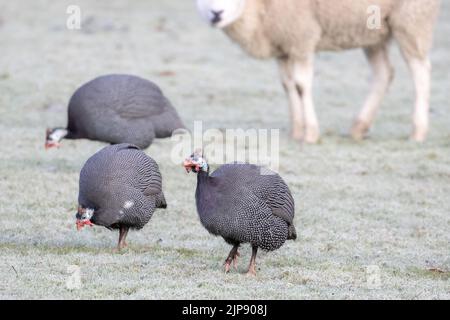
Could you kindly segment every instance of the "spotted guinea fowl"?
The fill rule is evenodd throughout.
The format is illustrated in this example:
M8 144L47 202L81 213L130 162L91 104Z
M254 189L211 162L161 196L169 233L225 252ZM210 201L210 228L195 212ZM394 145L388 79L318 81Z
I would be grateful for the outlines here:
M89 158L81 170L79 184L78 211L76 215L78 231L84 226L93 224L103 226L109 229L119 229L119 239L118 246L119 250L126 245L126 237L129 229L141 229L150 219L156 208L166 208L166 203L162 189L162 178L157 163L143 152L136 146L129 144L119 144L104 148Z
M176 129L185 128L174 108L157 85L145 79L136 76L128 75L113 74L99 77L81 86L71 97L68 108L68 128L61 128L47 129L45 148L57 147L62 139L87 139L107 142L112 144L125 143L131 143L143 149L148 147L155 138L161 138L170 137Z
M233 246L225 262L225 271L229 272L232 262L236 268L239 247L241 243L250 243L252 247L252 255L247 275L256 275L255 263L258 248L269 251L275 250L281 247L289 239L296 240L296 231L293 224L294 212L294 200L287 185L279 175L270 170L256 165L235 163L223 165L209 175L209 166L201 154L197 152L184 161L184 166L188 172L192 170L197 174L196 204L201 223L211 234L223 237L225 241Z

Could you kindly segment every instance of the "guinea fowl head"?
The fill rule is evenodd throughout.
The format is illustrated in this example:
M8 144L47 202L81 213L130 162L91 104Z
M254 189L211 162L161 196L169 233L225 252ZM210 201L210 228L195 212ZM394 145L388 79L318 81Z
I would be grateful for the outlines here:
M187 172L193 171L195 173L204 172L208 172L209 168L209 167L203 155L201 150L196 150L191 156L184 160L183 165Z
M53 129L47 129L46 132L46 136L45 149L48 149L54 147L58 147L60 146L60 142L68 133L67 129L61 128L55 128Z
M78 206L78 210L76 214L76 219L77 219L76 223L77 229L78 231L82 229L84 226L88 225L92 226L93 225L91 221L91 219L94 213L94 209L81 206Z

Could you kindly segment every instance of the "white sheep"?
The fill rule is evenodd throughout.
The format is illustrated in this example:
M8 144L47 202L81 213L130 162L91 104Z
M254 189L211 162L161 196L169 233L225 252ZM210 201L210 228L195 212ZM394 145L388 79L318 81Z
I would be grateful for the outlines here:
M440 0L240 0L197 0L198 7L203 17L213 25L224 30L226 34L252 56L259 58L276 58L279 63L282 82L289 98L292 124L292 138L315 144L319 138L319 128L312 97L313 66L315 51L334 51L362 47L373 70L374 77L370 92L361 111L355 120L352 130L352 136L356 139L362 139L372 124L375 114L388 88L393 76L393 69L389 63L388 50L390 40L395 38L411 71L416 91L416 99L413 120L414 128L412 140L425 141L429 125L430 76L431 66L428 55L431 47L433 29L439 8Z

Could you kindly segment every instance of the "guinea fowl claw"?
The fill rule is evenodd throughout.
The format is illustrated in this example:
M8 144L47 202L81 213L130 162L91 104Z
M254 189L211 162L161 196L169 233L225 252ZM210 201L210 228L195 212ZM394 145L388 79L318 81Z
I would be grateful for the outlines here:
M230 269L230 262L225 262L225 273L229 273Z
M240 256L239 252L236 252L236 253L233 259L233 266L235 270L237 270L238 258Z
M229 273L229 272L231 268L231 265L233 262L234 268L236 268L236 264L235 260L229 257L225 260L224 267L225 265L225 273Z
M232 251L225 261L224 266L225 264L225 273L227 273L230 271L231 265L232 263L234 269L237 270L237 257L241 256L240 255L239 252L235 251L233 254L233 249ZM238 248L234 249L237 250L237 249Z
M118 245L116 249L116 252L120 253L118 252L120 252L128 246L128 244L126 243L122 243Z
M246 276L251 277L256 277L257 273L256 274L256 269L254 265L250 265L252 266L249 266L248 273L247 271Z
M256 271L254 270L249 270L246 274L247 277L256 277Z

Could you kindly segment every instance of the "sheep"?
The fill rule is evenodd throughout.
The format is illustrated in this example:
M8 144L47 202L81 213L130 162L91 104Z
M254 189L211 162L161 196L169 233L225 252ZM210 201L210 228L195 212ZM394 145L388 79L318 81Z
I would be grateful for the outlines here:
M423 142L426 138L429 126L430 77L431 67L429 52L431 48L433 30L441 0L248 0L197 0L197 6L202 16L214 26L221 29L250 55L260 59L275 58L278 62L283 86L289 98L292 138L309 143L316 143L319 138L319 127L312 96L312 87L315 51L337 51L358 48L362 48L373 71L373 79L370 91L359 114L355 119L351 132L353 139L360 140L364 138L371 126L380 104L393 78L393 68L390 63L388 55L390 40L394 39L398 44L411 72L416 92L415 110L413 116L413 132L411 137L414 141ZM375 29L369 25L370 12L374 9L375 17L378 12L379 24Z

